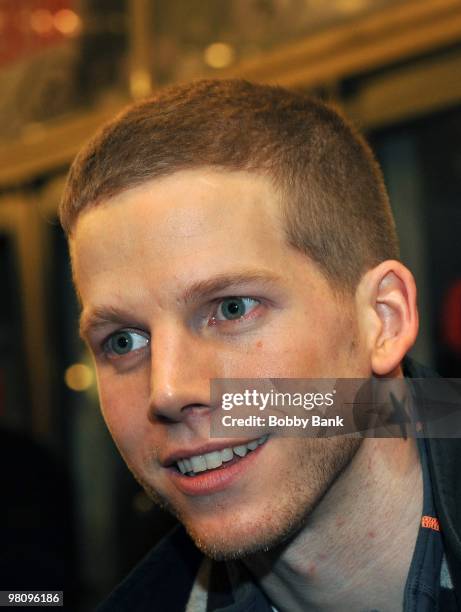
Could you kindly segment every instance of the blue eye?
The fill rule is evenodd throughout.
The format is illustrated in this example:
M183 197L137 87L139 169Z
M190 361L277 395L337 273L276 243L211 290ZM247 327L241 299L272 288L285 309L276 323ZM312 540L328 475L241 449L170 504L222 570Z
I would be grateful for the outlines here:
M107 339L104 345L104 350L109 354L120 356L125 355L135 350L143 348L149 344L149 338L142 334L131 330L122 330L115 333Z
M242 318L257 306L260 302L256 299L245 297L230 297L221 301L217 311L216 320L234 320Z

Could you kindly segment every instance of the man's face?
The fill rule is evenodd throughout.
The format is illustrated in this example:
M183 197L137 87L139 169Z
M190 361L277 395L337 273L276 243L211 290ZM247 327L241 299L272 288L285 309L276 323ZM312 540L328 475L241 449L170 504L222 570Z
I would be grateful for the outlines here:
M94 355L103 415L119 449L133 474L151 495L175 512L199 546L211 556L232 556L273 546L300 527L338 474L349 463L359 444L357 440L337 438L319 439L270 436L265 443L241 458L234 454L232 460L194 476L180 474L174 460L233 447L252 440L210 438L210 380L216 378L257 378L261 377L306 378L367 377L370 373L369 360L358 333L354 301L336 298L325 278L307 257L285 244L278 198L268 179L254 174L201 169L181 172L130 190L80 214L70 243L75 277L83 305L82 328Z

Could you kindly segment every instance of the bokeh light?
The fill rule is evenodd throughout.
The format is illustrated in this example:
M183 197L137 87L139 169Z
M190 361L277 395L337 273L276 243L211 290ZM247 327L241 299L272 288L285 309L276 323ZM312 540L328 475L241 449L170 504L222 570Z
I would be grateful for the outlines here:
M65 384L71 389L75 391L86 391L93 385L94 375L92 369L87 365L80 363L76 363L67 368L65 372Z
M217 42L209 45L204 52L204 59L206 64L213 68L224 68L232 64L235 58L235 52L233 47L225 43Z

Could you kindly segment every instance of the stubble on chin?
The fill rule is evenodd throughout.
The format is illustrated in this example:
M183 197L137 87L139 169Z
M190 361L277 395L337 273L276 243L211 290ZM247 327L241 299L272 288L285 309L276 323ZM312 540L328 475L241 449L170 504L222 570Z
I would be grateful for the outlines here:
M274 495L261 497L261 508L256 519L247 520L245 516L245 505L243 500L240 508L236 508L231 524L223 523L219 532L210 532L203 527L199 529L185 511L176 508L145 481L132 471L135 478L153 502L172 514L181 522L197 547L207 556L215 560L234 560L275 549L289 542L301 529L307 525L311 514L319 504L327 492L350 463L362 442L360 438L335 437L322 439L302 439L306 446L297 455L295 462L296 466L295 470L286 475Z

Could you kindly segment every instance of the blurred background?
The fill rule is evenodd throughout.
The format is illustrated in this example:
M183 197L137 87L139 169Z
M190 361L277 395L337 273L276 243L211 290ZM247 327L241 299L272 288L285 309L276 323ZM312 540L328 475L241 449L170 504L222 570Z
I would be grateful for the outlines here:
M421 333L413 355L446 376L461 377L461 1L453 0L0 0L0 440L2 497L0 527L0 589L65 589L66 610L91 610L173 522L149 502L118 457L100 416L91 361L77 334L78 307L73 294L66 243L55 215L66 172L73 156L97 127L128 103L166 85L203 76L224 77L235 76L293 87L338 103L368 136L384 170L401 239L403 260L415 274L419 289Z

